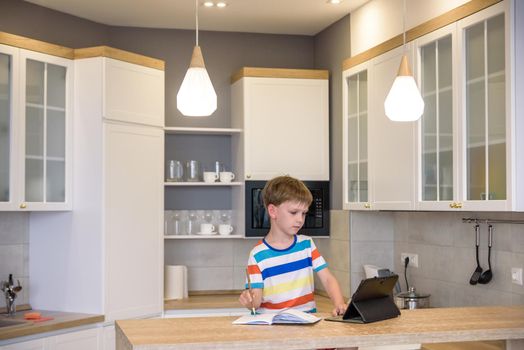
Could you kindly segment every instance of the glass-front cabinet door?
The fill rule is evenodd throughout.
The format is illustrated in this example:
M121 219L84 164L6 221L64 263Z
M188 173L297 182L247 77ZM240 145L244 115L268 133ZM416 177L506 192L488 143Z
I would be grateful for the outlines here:
M456 129L455 97L457 90L454 85L454 57L455 27L454 23L416 41L419 85L425 104L425 109L418 126L418 145L417 208L425 210L451 210L460 205L456 199L458 178L457 172Z
M343 167L344 181L344 209L372 209L371 206L369 188L369 176L368 171L369 167L368 154L368 68L361 65L348 70L343 73L343 113L344 117L343 121L344 139L343 153L344 163Z
M508 209L508 179L509 174L507 161L508 149L508 112L507 107L506 38L506 32L505 13L486 14L484 18L473 23L465 22L462 27L463 69L462 83L463 93L463 105L462 112L464 117L462 137L464 170L462 180L464 184L461 194L468 209L491 210L501 210ZM494 8L492 12L496 11L501 6Z
M15 138L16 131L14 115L17 107L18 85L18 54L18 49L8 46L0 45L0 210L12 210L16 208L16 192L15 179L16 163Z
M23 51L22 62L21 82L23 87L21 97L22 103L24 143L22 146L21 169L23 176L21 208L31 210L66 210L71 208L70 195L70 159L71 155L70 138L70 125L71 107L69 91L72 79L72 65L70 60L46 55Z

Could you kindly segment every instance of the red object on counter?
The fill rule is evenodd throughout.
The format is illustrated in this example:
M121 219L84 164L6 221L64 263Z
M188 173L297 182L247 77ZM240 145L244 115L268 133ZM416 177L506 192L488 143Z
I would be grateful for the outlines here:
M31 320L35 322L42 322L54 319L53 317L42 317L41 313L39 312L29 312L24 314L24 319L27 320Z

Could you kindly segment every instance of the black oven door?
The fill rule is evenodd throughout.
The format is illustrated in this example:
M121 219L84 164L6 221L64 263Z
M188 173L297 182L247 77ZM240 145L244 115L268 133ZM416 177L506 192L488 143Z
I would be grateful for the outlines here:
M329 181L304 181L304 183L309 189L313 196L313 201L308 210L303 227L298 233L310 236L329 236ZM268 233L270 226L270 221L264 206L262 195L262 191L267 181L245 181L245 204L246 211L245 215L246 223L246 237L263 237Z

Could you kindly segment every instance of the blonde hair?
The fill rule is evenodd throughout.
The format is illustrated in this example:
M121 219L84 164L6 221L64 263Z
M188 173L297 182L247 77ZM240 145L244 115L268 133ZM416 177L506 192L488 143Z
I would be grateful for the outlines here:
M311 193L302 181L289 176L279 176L268 181L264 187L262 194L263 196L264 206L267 208L269 204L277 205L277 206L286 201L293 201L305 204L309 207L313 199Z

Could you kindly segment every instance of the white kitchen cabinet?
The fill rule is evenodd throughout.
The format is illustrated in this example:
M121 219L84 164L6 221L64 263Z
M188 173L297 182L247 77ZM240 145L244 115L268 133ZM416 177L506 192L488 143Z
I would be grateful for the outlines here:
M459 202L459 180L461 168L459 161L460 153L459 149L458 90L457 84L459 67L457 53L457 47L456 24L454 23L422 37L415 41L416 56L416 64L419 78L418 82L425 104L424 112L418 124L417 133L417 209L428 210L456 210Z
M511 31L512 25L509 9L510 1L505 1L458 22L460 55L462 65L460 110L462 115L460 135L460 146L462 159L461 190L459 194L464 210L523 210L524 198L515 198L513 181L521 181L522 177L514 179L517 162L522 163L522 160L515 157L517 151L512 135L523 137L517 128L512 99L520 96L512 94L513 78L517 79L517 69L513 71L513 64L519 64L517 58L512 56L517 38Z
M344 208L355 210L410 210L414 208L414 173L415 169L414 132L414 122L393 122L385 115L384 101L396 75L401 58L404 53L403 48L397 48L364 63L343 72L343 119L344 199ZM406 49L410 53L410 45Z
M241 169L240 178L247 180L268 180L276 176L286 174L305 180L329 180L329 108L328 71L254 68L243 68L240 72L234 75L231 91L232 127L243 129L237 150L237 169Z
M510 0L497 4L417 40L420 84L427 105L419 126L418 208L425 210L508 211L519 211L524 209L524 199L522 191L522 161L516 141L523 133L522 125L518 122L516 105L519 99L518 83L521 78L516 74L519 66L517 57L523 54L516 50L518 39L522 37L522 29L518 30L518 16L509 11Z
M16 190L15 182L17 177L16 164L17 159L16 148L17 143L15 134L18 129L14 126L18 109L19 81L16 77L19 77L19 65L18 54L19 50L10 46L0 45L0 210L11 210L16 209L16 205L19 200Z
M8 345L2 346L0 348L2 350L50 350L50 344L49 346L50 339L48 338L40 338L40 339L25 341Z
M379 210L414 210L415 146L415 122L393 122L385 115L384 102L396 76L403 54L407 54L409 63L414 61L411 52L411 45L407 44L405 53L402 47L390 51L373 59L372 63L371 86L369 100L369 119L368 123L369 133L374 137L369 139L368 145L371 169L370 170L370 182L372 197L372 209Z
M407 46L425 102L425 112L418 123L392 123L383 116L383 101L397 69L401 49L392 50L344 72L344 117L347 123L344 129L344 172L344 209L354 209L501 211L524 211L524 158L519 154L524 147L524 125L519 119L519 112L523 107L523 74L518 74L524 52L522 41L524 34L524 11L522 3L506 0L421 37ZM359 101L349 87L359 72L367 70L368 86L367 134L368 202L364 202L365 194L353 192L357 180L365 179L365 156L359 153L356 159L354 150L359 148L364 137L356 133L350 121L355 113L362 119L366 110L358 105ZM359 164L360 170L351 169L351 163ZM355 112L355 103L360 110Z
M2 154L0 160L5 166L0 173L0 210L71 210L71 194L72 146L71 142L72 114L73 60L1 45L0 49L2 60L2 78L3 91L0 100L2 110L0 140L6 147L2 147Z
M92 350L101 349L101 338L100 334L101 332L99 328L93 328L95 329L90 329L67 333L54 336L49 339L50 347L49 345L49 350Z
M158 314L163 310L163 193L164 127L107 118L104 107L108 99L108 91L99 87L110 86L111 75L106 74L116 64L112 58L95 57L75 60L75 113L74 136L75 143L74 192L74 212L61 216L31 215L30 252L31 306L42 309L65 310L105 315L106 321ZM146 76L156 75L154 93L160 96L164 94L163 71L126 62L133 73L130 77L137 77L137 72L142 70ZM127 79L127 85L121 85L120 89L136 90L134 84L140 84L143 79ZM164 108L150 108L145 114L162 113L151 120L163 119ZM140 101L135 101L129 105L130 111L121 110L121 115L129 115ZM120 91L125 95L130 95L130 91ZM156 101L163 106L163 99ZM148 94L140 98L149 99ZM143 101L146 107L149 102Z
M370 63L364 63L343 72L343 78L342 95L344 96L343 111L343 187L343 203L344 209L358 210L371 209L371 201L372 195L370 192L369 162L368 141L370 138L368 126L368 97L370 94L370 86L369 82L370 74Z
M102 347L102 333L101 328L90 328L92 329L76 330L56 335L48 336L44 336L41 338L13 343L8 345L0 346L0 350L72 350L108 350Z

